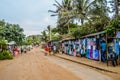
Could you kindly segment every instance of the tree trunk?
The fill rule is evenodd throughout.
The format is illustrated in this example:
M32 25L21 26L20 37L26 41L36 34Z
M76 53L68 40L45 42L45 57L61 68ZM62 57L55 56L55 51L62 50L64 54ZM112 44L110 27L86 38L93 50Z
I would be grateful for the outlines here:
M51 27L49 32L50 40L51 42Z
M84 21L83 17L82 19L81 17L81 25L83 25Z
M118 0L115 0L114 5L115 3L115 18L118 18L119 14L118 2Z
M68 34L70 34L69 22L68 25Z

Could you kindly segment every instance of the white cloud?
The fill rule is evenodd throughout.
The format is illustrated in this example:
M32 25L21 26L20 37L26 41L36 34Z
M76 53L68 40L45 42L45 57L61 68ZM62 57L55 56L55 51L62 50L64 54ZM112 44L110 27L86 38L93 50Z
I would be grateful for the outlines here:
M25 36L33 35L37 35L41 34L41 32L36 30L36 31L31 30L27 30L23 33L27 35Z

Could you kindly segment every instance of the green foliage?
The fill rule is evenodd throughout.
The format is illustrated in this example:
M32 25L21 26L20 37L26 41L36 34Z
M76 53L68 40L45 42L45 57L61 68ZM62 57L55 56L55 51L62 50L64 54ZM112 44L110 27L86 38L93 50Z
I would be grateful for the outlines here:
M80 35L83 33L80 28L76 28L72 29L71 35L75 37L75 38L79 38L83 35Z
M110 34L113 34L113 32L115 29L116 28L111 25L108 26L107 25L105 29L107 32L107 34L113 36Z
M56 34L57 33L61 34L61 35L69 33L68 32L68 26L66 25L58 25L57 27L52 29L52 33ZM77 28L78 26L78 25L74 23L70 23L69 26L70 30L73 28Z
M116 29L120 30L120 17L119 19L115 19L112 23L112 27L113 25Z
M55 34L56 33L58 32L58 28L56 27L52 29L51 32Z
M61 35L56 33L57 34L52 35L52 40L61 40L62 38L62 36Z
M77 28L73 28L71 31L71 35L76 38L79 38L88 34L90 34L96 32L94 27L90 26L88 23L85 23L85 24Z
M105 17L95 17L91 18L92 20L91 24L88 25L94 27L95 31L98 32L103 31L106 26L106 24L107 26L110 20L107 16L103 16Z
M114 14L114 18L116 18L120 17L120 0L109 0L109 2L111 6L110 6L112 14L113 12Z
M23 31L23 27L22 29L18 24L10 24L4 21L5 20L0 20L0 38L6 37L5 38L8 42L13 41L14 41L19 45L21 45L22 41L25 37L25 35L23 33L24 29Z
M54 7L55 5L56 9L55 11L50 10L53 14L58 16L58 23L57 28L53 30L53 31L62 35L69 33L69 29L71 33L74 37L78 37L83 36L90 33L99 31L103 31L105 26L108 24L109 20L107 13L108 13L107 1L105 0L92 0L94 1L88 0L64 0L60 3L56 1L55 2ZM78 25L76 24L74 28L72 24L71 26L71 22L73 24L74 20L75 22L76 20L81 21L81 26L78 30ZM87 25L86 23L87 21ZM75 28L77 29L74 29Z
M25 43L28 45L31 45L32 43L36 44L40 44L41 40L41 35L33 35L26 37Z
M46 32L45 29L42 33L41 31L42 37L41 35L42 41L47 42L48 41L48 37Z
M0 42L0 49L5 50L7 49L7 42L8 44L7 40L4 39L6 38L2 38Z
M32 44L32 41L28 40L27 44L30 45Z
M5 50L1 53L0 54L0 60L13 59L13 57L10 53L9 51Z
M112 21L111 22L108 26L105 27L105 31L106 30L108 35L110 36L114 36L116 31L120 31L120 19L116 19Z

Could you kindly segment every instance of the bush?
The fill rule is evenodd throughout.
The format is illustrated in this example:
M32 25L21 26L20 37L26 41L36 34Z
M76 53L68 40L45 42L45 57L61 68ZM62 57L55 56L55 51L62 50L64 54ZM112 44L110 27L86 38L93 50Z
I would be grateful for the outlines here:
M1 53L0 54L0 60L13 59L13 57L9 51L5 50Z

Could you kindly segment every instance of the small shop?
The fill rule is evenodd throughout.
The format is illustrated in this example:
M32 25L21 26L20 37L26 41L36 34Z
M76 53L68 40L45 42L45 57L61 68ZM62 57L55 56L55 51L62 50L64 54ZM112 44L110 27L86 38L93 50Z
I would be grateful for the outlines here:
M55 45L57 49L57 51L61 49L61 40L52 40L48 42L48 46L51 47L52 51L53 49L54 44Z
M13 53L14 44L15 46L16 42L15 41L11 41L8 43L10 52Z
M84 36L85 39L86 37L86 43L87 41L86 46L86 58L96 60L100 60L101 62L101 56L102 58L101 51L104 47L104 51L106 51L106 44L105 40L106 42L105 38L106 39L105 35L106 37L105 33L107 32L103 31L101 32L95 33ZM103 44L103 40L105 43L105 45L104 46L100 45Z
M119 34L118 32L116 37L109 37L106 33L106 31L102 31L100 32L91 34L84 36L79 39L66 39L62 40L62 52L69 55L76 56L83 56L84 54L84 58L85 57L92 60L96 60L104 62L108 62L106 63L108 64L110 52L109 51L109 43L112 42L113 42L114 47L113 45L113 47L115 55L119 56L118 57L117 60L119 64L120 60L120 57L119 59L120 53L120 37L119 39L120 32Z

